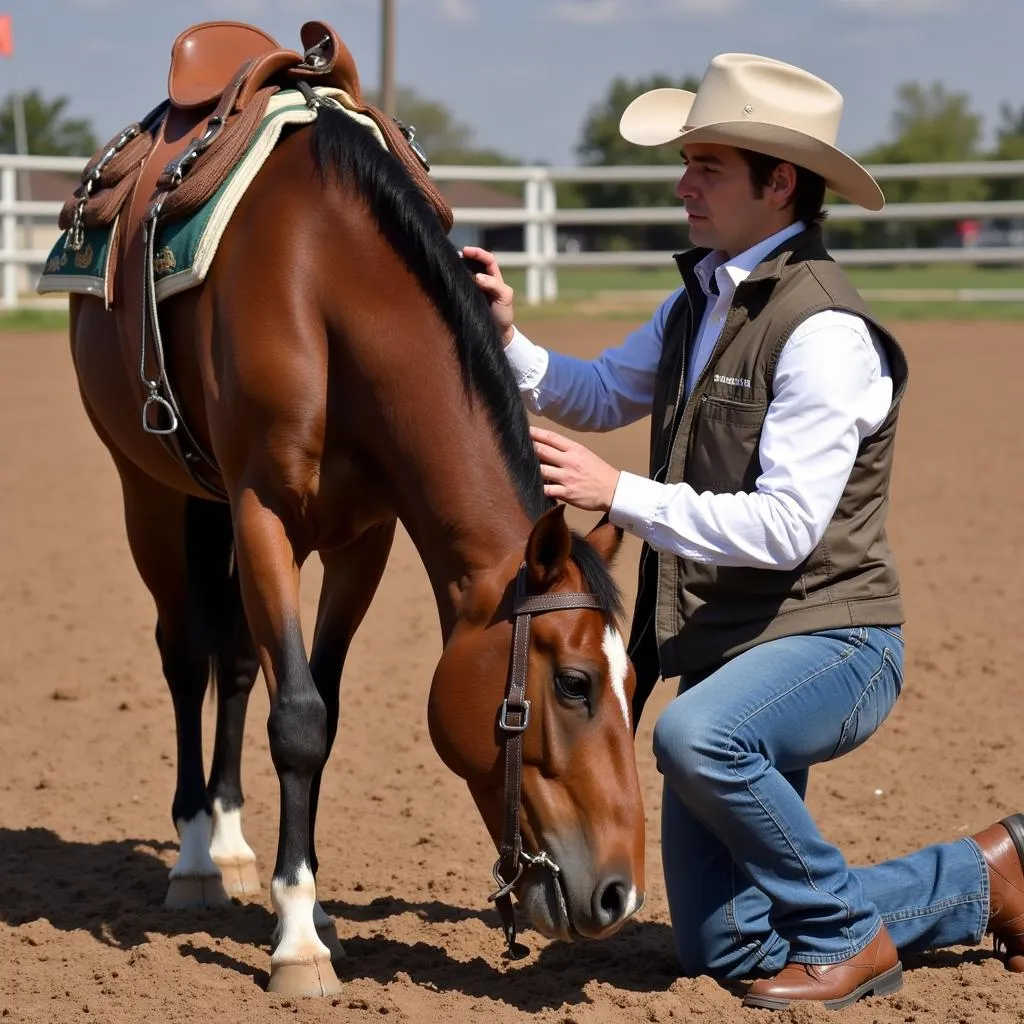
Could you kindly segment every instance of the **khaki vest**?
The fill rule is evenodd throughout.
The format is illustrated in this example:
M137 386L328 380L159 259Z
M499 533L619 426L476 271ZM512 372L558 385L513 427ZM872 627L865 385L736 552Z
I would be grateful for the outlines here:
M783 636L854 625L890 625L904 622L899 582L885 530L898 410L907 383L907 362L898 342L872 318L860 296L824 247L816 225L788 240L769 255L737 289L715 349L683 405L683 375L707 302L693 270L709 250L696 248L676 257L686 290L667 318L652 417L650 476L669 483L686 482L700 492L753 492L761 471L758 448L779 354L796 327L814 313L830 309L850 311L866 319L886 346L894 387L893 405L879 430L862 443L840 503L820 543L800 566L790 571L712 566L643 549L630 652L639 674L635 721L658 675L669 677L702 672L759 643Z

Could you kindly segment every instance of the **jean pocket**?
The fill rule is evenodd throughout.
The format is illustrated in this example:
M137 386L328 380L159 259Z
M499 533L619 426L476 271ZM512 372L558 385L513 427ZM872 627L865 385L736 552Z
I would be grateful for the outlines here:
M905 643L903 631L901 626L895 625L897 626L884 626L876 627L879 629L901 645Z
M896 659L888 648L883 648L881 666L868 682L849 716L843 724L839 740L829 759L835 759L854 750L875 733L889 715L902 689L902 674Z

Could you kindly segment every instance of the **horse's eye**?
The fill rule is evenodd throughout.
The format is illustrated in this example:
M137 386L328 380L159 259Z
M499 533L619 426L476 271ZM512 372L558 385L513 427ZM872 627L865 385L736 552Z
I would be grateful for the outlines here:
M591 690L591 680L586 673L574 670L564 670L555 675L555 687L558 694L564 700L574 702L585 702L589 701Z

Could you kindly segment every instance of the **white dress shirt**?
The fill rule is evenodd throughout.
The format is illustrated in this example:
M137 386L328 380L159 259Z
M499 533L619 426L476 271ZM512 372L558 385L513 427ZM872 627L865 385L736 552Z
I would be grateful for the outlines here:
M861 442L880 427L891 407L893 388L884 348L860 316L833 310L816 313L799 325L781 351L759 446L760 472L754 492L699 493L686 483L666 484L623 471L620 475L610 511L610 520L642 538L654 549L704 563L789 570L801 564L819 542L842 496ZM527 407L569 428L603 432L632 422L650 413L667 314L684 290L680 287L666 299L649 322L629 335L621 345L588 362L533 345L518 329L505 350ZM714 251L697 265L696 274L708 300L686 376L687 395L712 354L737 286L782 242L805 228L798 222L730 260ZM712 274L718 286L718 297L711 292Z

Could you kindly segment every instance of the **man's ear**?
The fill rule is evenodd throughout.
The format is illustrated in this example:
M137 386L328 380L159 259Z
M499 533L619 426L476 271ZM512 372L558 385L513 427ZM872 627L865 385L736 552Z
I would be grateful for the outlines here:
M791 200L797 184L797 170L793 164L783 161L777 165L773 171L769 186L773 198L781 208Z

